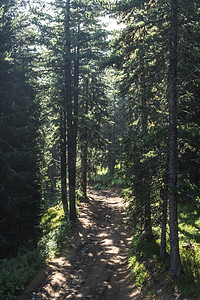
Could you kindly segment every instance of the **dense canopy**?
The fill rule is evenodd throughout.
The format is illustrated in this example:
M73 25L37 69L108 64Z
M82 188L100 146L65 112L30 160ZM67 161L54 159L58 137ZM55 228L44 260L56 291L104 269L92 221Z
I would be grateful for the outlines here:
M113 1L105 0L1 0L0 7L0 204L0 260L10 259L27 251L43 247L44 220L48 215L49 210L59 206L62 212L59 216L62 229L78 219L77 201L88 201L88 186L100 186L103 182L100 174L104 173L107 183L114 184L123 189L123 195L127 203L128 222L138 243L143 239L147 242L156 241L160 248L160 256L164 261L170 253L170 272L173 277L178 277L185 269L188 262L182 248L183 244L188 243L193 246L200 242L198 231L200 224L198 220L200 205L200 120L200 4L198 0L143 1L139 0ZM200 276L200 260L192 282L198 285ZM119 23L116 29L104 24L109 17ZM184 210L193 213L190 222L183 217ZM194 226L194 232L189 235L186 226ZM0 288L0 297L4 297L4 291Z

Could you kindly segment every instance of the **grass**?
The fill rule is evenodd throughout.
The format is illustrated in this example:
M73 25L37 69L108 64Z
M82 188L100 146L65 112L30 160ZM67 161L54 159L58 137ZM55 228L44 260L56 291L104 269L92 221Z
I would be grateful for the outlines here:
M25 287L39 272L47 261L51 260L62 248L65 243L68 236L71 230L71 224L65 220L64 215L63 209L61 204L57 204L47 209L45 213L42 217L41 224L40 224L43 234L36 248L31 250L23 249L16 257L12 259L7 261L0 270L0 300L10 300L17 299L17 296L23 291Z
M156 241L155 239L148 241L141 235L136 235L132 237L132 242L130 247L129 260L129 266L131 269L132 279L133 277L134 281L139 288L143 287L147 281L149 282L157 267L157 262L159 258L159 245Z
M131 273L134 280L139 288L142 289L148 299L156 298L157 292L162 285L162 293L167 296L170 292L173 300L175 298L174 293L178 294L182 297L200 297L200 221L197 209L191 204L179 204L179 230L180 252L182 267L182 271L180 275L177 279L172 279L170 276L170 256L164 261L162 261L159 256L160 240L160 227L154 227L154 233L155 239L148 241L144 239L142 235L134 235L131 243L129 259L129 265L131 269ZM169 239L167 247L169 251ZM146 295L151 295L150 298Z
M181 260L183 268L183 272L178 279L178 284L183 294L187 296L190 296L194 294L200 293L200 220L197 208L193 203L184 204L180 205L179 210L179 228L180 250Z

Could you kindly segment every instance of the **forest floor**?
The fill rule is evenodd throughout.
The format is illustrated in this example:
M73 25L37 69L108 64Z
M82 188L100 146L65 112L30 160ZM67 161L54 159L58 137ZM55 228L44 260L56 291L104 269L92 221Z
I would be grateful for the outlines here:
M89 202L79 203L79 218L73 235L66 248L62 251L60 255L50 262L27 288L19 300L50 299L82 299L101 300L99 299L115 300L138 299L139 290L133 285L131 285L129 280L130 272L128 269L128 257L129 247L131 240L131 234L126 229L123 224L124 212L124 204L123 199L119 197L120 192L117 190L101 191L91 189L89 193Z
M45 267L19 298L19 300L27 300L72 299L110 300L143 299L180 299L178 295L175 295L166 291L164 295L156 294L160 287L156 285L153 293L149 293L141 292L131 280L128 265L128 258L129 248L131 241L131 233L125 228L124 223L125 215L123 199L119 197L120 191L115 189L107 190L97 190L91 189L89 192L89 202L79 203L79 216L77 224L73 234L65 249L53 260Z

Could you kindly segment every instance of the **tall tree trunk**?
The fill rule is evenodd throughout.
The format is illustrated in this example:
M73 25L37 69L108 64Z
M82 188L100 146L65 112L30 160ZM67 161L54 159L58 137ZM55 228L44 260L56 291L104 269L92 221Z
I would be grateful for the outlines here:
M79 86L79 51L79 46L77 46L75 50L74 65L74 115L73 126L74 150L74 154L76 159L76 154L77 148L76 150L77 142L77 127L78 111L79 89L78 91ZM78 28L78 32L79 34L79 30Z
M149 175L147 170L146 174L143 175L144 177L143 183L144 191L143 190L145 204L144 205L145 212L144 229L148 240L151 240L153 236L152 227L151 214L150 195L149 190L150 188L148 183L149 179ZM143 86L142 90L144 94L143 93L141 101L142 107L142 128L143 136L147 135L147 111L145 95L145 89ZM145 149L143 149L144 154L145 153Z
M70 23L70 0L66 0L65 31L66 50L65 57L65 75L66 91L67 113L67 125L68 147L68 161L69 183L69 194L70 212L69 216L70 220L75 221L77 217L76 211L75 194L75 181L76 173L75 175L76 167L76 162L74 152L74 136L72 118L72 90L71 67L71 46Z
M144 208L145 212L144 217L144 228L147 239L150 240L153 238L152 226L151 215L150 193L150 188L148 183L149 181L149 176L148 169L145 175L144 173L143 185L144 189L143 193L144 197ZM145 78L144 71L142 71L143 73L140 80L141 90L141 118L142 132L144 139L147 134L148 116L147 110L146 93ZM142 54L140 57L140 63L141 67L143 67L143 63ZM145 147L142 152L145 153Z
M177 202L177 194L176 190L177 184L177 88L176 84L177 78L177 45L178 37L177 33L178 25L178 0L171 0L171 13L170 36L170 57L169 66L168 89L168 95L169 117L169 198L170 220L169 222L170 226L170 244L171 252L170 250L171 260L171 276L176 277L180 274L181 266L179 250L178 225Z
M72 130L72 139L71 148L72 146L70 160L69 164L70 163L71 163L70 170L70 175L71 189L70 194L71 198L70 203L71 203L70 210L70 218L71 220L75 220L77 218L76 213L76 168L77 148L77 131L78 111L78 107L79 93L78 89L79 85L79 46L77 46L74 51L74 91L73 95L74 103L74 113L72 119ZM78 32L79 34L79 30L78 28Z
M82 134L81 153L81 189L83 193L84 200L87 200L87 187L88 169L88 133L87 124L85 130ZM87 78L86 81L86 101L85 101L83 109L85 114L87 115L88 113L88 106L89 88L89 83Z
M61 162L61 195L63 207L65 214L66 219L68 216L68 208L67 191L66 172L66 113L65 111L61 111L60 114L60 144Z
M145 199L145 217L144 228L147 240L152 240L153 236L152 228L151 213L150 198L149 193Z
M114 155L115 154L111 153L109 155L109 169L110 175L112 175L113 177L115 168L116 161L114 157Z
M82 145L81 148L81 189L83 193L83 196L84 200L87 200L87 183L88 165L88 145L87 140L84 140Z
M168 195L168 189L167 176L165 176L164 183L164 187L162 193L161 192L163 201L162 208L162 216L161 233L161 240L160 253L160 257L163 259L165 259L167 255L166 248L166 235L167 217L167 213Z
M114 151L115 145L115 124L113 124L112 126L111 124L110 135L110 144L111 142L109 149L109 169L110 175L114 176L114 171L116 162L115 157L115 149Z

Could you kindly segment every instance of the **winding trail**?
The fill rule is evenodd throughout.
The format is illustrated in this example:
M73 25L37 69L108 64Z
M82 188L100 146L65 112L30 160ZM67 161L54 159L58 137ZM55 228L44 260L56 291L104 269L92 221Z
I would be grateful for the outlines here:
M79 206L79 220L77 226L75 235L70 241L65 250L45 268L26 290L19 300L60 299L68 299L115 300L138 299L140 294L136 287L130 283L128 266L127 262L129 247L131 240L131 235L125 228L123 224L123 219L125 216L123 199L119 198L119 193L115 190L104 191L90 190L89 199L88 203L81 203Z

